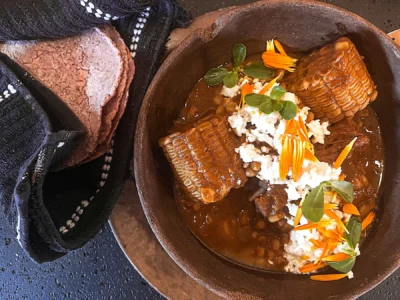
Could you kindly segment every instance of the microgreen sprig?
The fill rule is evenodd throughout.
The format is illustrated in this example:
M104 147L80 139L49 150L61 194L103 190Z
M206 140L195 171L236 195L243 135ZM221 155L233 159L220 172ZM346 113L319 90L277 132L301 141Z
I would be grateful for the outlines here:
M249 94L244 97L246 103L250 106L259 108L259 110L266 114L269 114L273 112L279 112L284 119L289 120L295 117L297 113L297 106L293 102L281 100L284 95L286 91L283 87L279 86L275 86L271 91L270 96L258 94Z
M224 83L225 87L231 88L235 86L238 82L240 72L250 77L256 78L264 80L270 79L274 75L274 71L264 65L262 61L250 63L243 66L243 69L241 66L246 58L247 52L246 47L242 44L235 44L232 50L233 64L232 70L222 67L217 68L213 68L208 71L204 77L206 84L210 86L215 86Z

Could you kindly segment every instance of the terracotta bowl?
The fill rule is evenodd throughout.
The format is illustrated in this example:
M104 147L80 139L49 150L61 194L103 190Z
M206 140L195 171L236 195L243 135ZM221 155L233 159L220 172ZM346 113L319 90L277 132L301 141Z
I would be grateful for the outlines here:
M198 30L185 39L168 57L158 72L147 93L140 114L135 143L135 176L143 208L152 229L163 247L177 264L188 274L215 293L230 299L270 298L279 299L346 299L355 298L373 288L400 266L400 238L398 223L400 219L400 161L399 157L400 135L400 48L383 32L365 20L351 13L333 6L317 2L286 0L272 0L235 8L222 14L213 25L211 30ZM362 255L358 257L354 269L355 279L324 283L311 281L307 276L270 273L253 271L226 261L205 248L190 231L178 211L172 192L172 173L157 143L159 138L165 136L184 105L187 95L195 83L211 68L230 60L231 49L234 44L240 42L246 44L249 54L261 53L265 48L267 39L276 38L293 51L307 51L333 41L342 36L349 36L364 57L369 70L379 90L379 99L372 105L379 117L385 148L385 170L379 197L380 201L375 224L362 248Z

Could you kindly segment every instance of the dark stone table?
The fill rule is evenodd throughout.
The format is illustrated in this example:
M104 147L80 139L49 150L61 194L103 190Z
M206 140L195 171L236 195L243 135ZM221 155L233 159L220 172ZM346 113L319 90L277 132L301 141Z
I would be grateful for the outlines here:
M78 299L159 299L163 298L153 288L146 283L129 263L116 242L108 224L96 237L83 248L55 262L41 265L37 265L25 256L13 236L4 218L0 218L0 299L61 299L65 298ZM386 32L400 28L400 0L327 0L323 2L335 4L358 14L375 24ZM253 2L249 0L179 0L195 16L223 7ZM400 269L375 289L365 295L361 299L400 299Z

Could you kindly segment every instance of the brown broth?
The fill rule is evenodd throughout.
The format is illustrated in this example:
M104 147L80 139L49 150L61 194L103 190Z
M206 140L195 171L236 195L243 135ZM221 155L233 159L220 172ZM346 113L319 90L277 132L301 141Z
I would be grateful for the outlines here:
M284 244L289 242L289 234L279 231L277 227L265 220L256 210L254 202L248 200L259 188L258 179L253 178L249 180L243 188L231 191L225 199L211 204L195 203L182 193L178 185L175 186L175 195L179 209L191 231L208 247L218 254L245 266L273 271L283 271L286 264L284 257ZM377 192L380 184L383 167L383 149L378 120L375 114L370 107L357 114L354 118L361 132L370 139L370 143L362 148L355 150L350 158L346 159L342 167L348 181L352 182L355 188L355 196L354 203L359 209L363 218L376 207ZM214 114L219 105L223 104L224 99L219 95L221 87L208 87L201 79L194 87L181 114L172 131L184 130L195 120L210 114ZM239 101L239 97L235 97L234 101Z

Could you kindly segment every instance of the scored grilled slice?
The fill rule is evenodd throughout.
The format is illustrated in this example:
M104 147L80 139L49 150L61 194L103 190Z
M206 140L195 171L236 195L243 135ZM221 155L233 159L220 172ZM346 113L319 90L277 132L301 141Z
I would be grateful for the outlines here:
M159 140L159 145L163 150L180 184L186 193L191 196L194 200L206 203L210 203L218 201L224 198L232 188L238 188L243 186L247 179L239 155L235 152L235 148L238 147L239 141L229 129L225 117L213 117L182 133L178 132L172 134Z
M295 72L291 74L283 81L288 91L295 93L299 98L303 105L310 107L316 118L331 121L329 122L334 123L346 118L350 119L360 110L364 109L368 104L376 99L378 93L365 65L353 42L347 38L340 38L334 43L328 45L300 59L297 65Z

